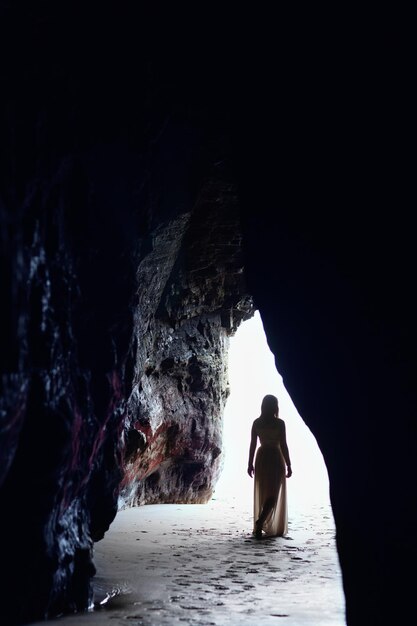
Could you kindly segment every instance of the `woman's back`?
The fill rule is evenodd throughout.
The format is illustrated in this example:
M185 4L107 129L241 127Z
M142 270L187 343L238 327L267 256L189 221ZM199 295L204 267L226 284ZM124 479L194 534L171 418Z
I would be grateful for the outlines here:
M287 531L286 477L291 476L291 466L286 438L285 422L278 417L278 399L272 395L268 395L263 398L260 417L254 420L251 431L251 440L249 452L248 471L250 476L254 475L254 534L261 539L263 530L268 536L283 536ZM261 444L257 450L258 437ZM252 465L256 451L255 466ZM288 469L286 475L285 471L286 464Z
M264 418L260 417L255 420L254 425L261 444L263 446L267 445L278 446L280 445L283 431L282 425L283 423L281 419L277 418Z

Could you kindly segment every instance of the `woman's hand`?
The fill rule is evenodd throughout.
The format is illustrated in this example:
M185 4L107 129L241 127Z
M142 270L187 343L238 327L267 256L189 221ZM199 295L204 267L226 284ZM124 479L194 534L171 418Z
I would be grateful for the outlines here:
M290 465L288 466L287 467L287 472L286 477L288 478L292 476L292 469Z
M253 477L254 469L253 464L249 464L248 467L247 471L248 475L252 478Z

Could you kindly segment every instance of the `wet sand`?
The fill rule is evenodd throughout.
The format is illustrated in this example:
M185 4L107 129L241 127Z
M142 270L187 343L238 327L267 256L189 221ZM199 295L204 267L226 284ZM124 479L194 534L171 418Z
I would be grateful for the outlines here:
M96 544L95 555L97 574L94 579L96 608L93 612L55 619L49 622L53 626L131 625L136 626L209 626L235 625L249 626L275 624L286 626L343 626L345 622L341 576L335 547L333 518L328 504L318 504L303 511L292 510L289 519L289 529L287 537L257 540L253 537L251 504L219 499L204 505L153 505L121 511L103 540Z

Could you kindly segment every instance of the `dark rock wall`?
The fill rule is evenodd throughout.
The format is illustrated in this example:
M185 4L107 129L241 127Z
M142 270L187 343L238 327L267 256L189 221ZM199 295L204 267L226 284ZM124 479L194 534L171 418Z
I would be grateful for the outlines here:
M2 352L1 496L2 500L2 585L7 597L17 596L17 601L3 607L3 612L13 611L13 619L22 620L67 609L83 608L90 601L88 580L94 570L91 559L93 540L102 537L116 513L115 496L121 476L120 435L125 414L124 363L129 344L124 337L132 324L125 306L119 307L130 295L122 296L125 284L119 282L113 303L96 310L93 302L104 298L99 292L99 278L91 268L100 268L112 283L112 271L128 275L129 266L116 254L110 265L103 253L108 234L105 228L95 229L95 237L89 237L88 226L80 232L80 213L91 216L97 206L85 193L85 179L76 166L63 158L48 178L31 178L22 190L15 189L16 198L5 198L3 229L8 276L14 286L2 329L4 344L13 343L13 349ZM120 341L116 349L112 340L112 325ZM68 196L68 191L76 193L76 204Z
M227 361L228 338L242 321L253 314L252 300L247 293L244 277L241 227L235 187L221 182L206 182L191 212L160 226L152 235L151 251L140 262L137 275L138 289L138 304L135 314L135 335L138 348L133 390L127 403L128 413L125 436L127 443L125 474L119 506L160 502L206 502L211 494L220 470L222 443L222 414L228 392Z
M0 492L2 511L0 539L2 619L10 625L87 607L91 602L90 579L93 574L93 542L101 539L115 515L121 487L123 504L176 500L203 502L209 497L221 463L221 414L227 392L226 339L253 306L244 289L241 238L235 188L227 171L229 149L220 114L207 117L208 101L183 99L182 84L170 76L171 60L146 37L148 23L113 14L114 7L88 11L81 3L18 3L2 7L2 132L0 177L2 286L7 293L1 327L1 363ZM96 27L101 14L103 29Z
M416 558L415 461L416 457L415 376L414 230L410 218L410 101L407 43L390 12L388 23L366 29L364 14L352 26L343 14L343 30L322 28L329 15L273 19L263 14L200 12L178 15L178 6L138 8L137 3L19 2L1 3L1 141L0 190L2 286L1 360L0 455L2 621L12 624L89 606L93 546L105 533L119 506L158 501L206 501L221 462L221 412L227 393L227 337L252 310L251 295L262 316L271 349L296 406L316 436L328 466L349 625L408 622L413 594L407 565Z
M348 624L387 624L409 620L413 612L413 586L407 563L416 556L416 482L416 301L413 291L416 246L409 199L415 196L409 175L410 97L408 90L407 47L393 24L365 37L358 36L353 47L341 32L339 41L330 38L299 49L288 68L278 62L286 88L278 93L269 79L270 63L247 74L247 79L264 98L252 108L258 123L238 136L239 186L247 254L245 265L249 288L261 313L269 344L292 400L317 439L329 471L332 504L337 528L337 544L345 587ZM272 53L273 44L261 46L266 57ZM237 124L245 129L247 108Z

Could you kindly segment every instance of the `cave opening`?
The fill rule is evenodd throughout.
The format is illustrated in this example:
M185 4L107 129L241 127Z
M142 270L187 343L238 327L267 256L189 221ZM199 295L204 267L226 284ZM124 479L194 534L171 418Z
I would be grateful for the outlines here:
M260 312L256 310L253 317L241 323L235 334L230 338L228 365L230 392L224 411L223 438L223 459L220 477L215 487L213 498L220 508L234 506L237 511L246 511L246 519L253 519L253 480L246 472L252 422L260 413L260 405L264 395L272 393L278 397L280 417L286 422L287 439L294 474L287 481L288 513L289 530L285 538L302 540L298 547L301 551L315 543L315 538L326 537L323 543L315 545L311 571L314 575L304 581L306 609L302 619L308 621L314 615L316 608L310 602L311 595L316 595L323 610L337 620L344 614L345 606L341 570L335 542L335 523L329 494L329 478L324 458L315 437L302 418L292 400L277 369L274 356L269 347ZM317 580L321 582L322 587L316 588Z
M229 383L230 394L225 407L223 429L223 458L221 474L215 488L215 498L248 502L252 497L252 480L246 473L251 426L254 419L259 416L261 400L265 394L272 393L278 397L281 418L286 422L287 438L294 472L288 483L290 513L292 508L302 510L311 506L327 506L330 511L329 480L324 459L314 436L298 412L276 368L274 356L269 348L259 311L255 311L253 317L243 322L231 338L228 357Z
M228 361L230 391L223 417L223 465L212 496L207 502L151 501L145 506L122 507L103 541L97 544L95 553L98 576L95 583L96 603L118 611L127 619L146 615L150 625L157 625L162 614L173 622L197 623L208 616L226 620L238 612L242 624L252 624L254 597L259 615L288 615L290 624L316 624L325 615L323 623L343 624L345 609L340 570L334 538L335 529L329 498L329 481L323 458L314 437L298 413L276 369L273 355L269 349L260 314L257 310L228 340L229 348L221 356ZM252 535L252 506L253 484L246 472L251 422L259 413L261 399L267 392L278 395L281 417L285 418L294 474L288 482L289 532L275 541L257 542ZM106 624L115 613L109 609L105 615L97 610L89 623L99 619ZM196 423L191 422L193 434L197 429ZM236 589L244 595L236 599Z

